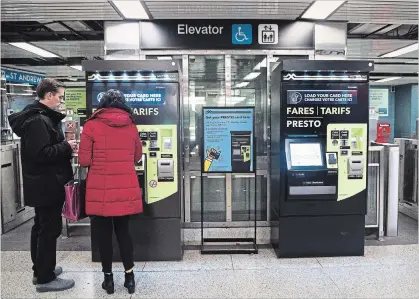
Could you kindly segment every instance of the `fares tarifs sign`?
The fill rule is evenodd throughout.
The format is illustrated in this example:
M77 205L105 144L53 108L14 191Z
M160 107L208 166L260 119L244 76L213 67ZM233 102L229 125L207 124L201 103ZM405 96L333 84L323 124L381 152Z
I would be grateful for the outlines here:
M355 112L359 110L358 103L358 89L326 90L291 90L293 89L287 91L287 104L285 108L286 127L291 129L294 128L298 130L298 128L313 128L313 130L320 128L324 128L325 124L324 125L325 118L328 122L334 119L341 119L342 120L349 117L356 117Z

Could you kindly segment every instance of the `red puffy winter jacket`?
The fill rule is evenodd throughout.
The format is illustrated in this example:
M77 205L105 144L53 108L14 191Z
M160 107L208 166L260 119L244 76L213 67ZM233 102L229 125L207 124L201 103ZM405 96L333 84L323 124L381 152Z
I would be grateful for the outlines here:
M80 143L79 156L79 164L83 167L89 167L87 178L86 199L86 215L111 216L122 216L140 213L143 209L140 188L134 165L135 161L139 161L142 156L142 148L137 129L129 114L121 109L113 108L107 108L96 111L86 123L83 129Z

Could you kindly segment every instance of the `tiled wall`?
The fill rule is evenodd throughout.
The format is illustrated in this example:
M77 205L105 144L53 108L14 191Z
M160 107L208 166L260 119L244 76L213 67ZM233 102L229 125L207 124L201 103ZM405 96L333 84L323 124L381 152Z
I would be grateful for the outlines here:
M418 116L418 85L405 85L396 87L395 106L395 137L412 138L416 133L416 120Z
M414 85L412 86L411 95L411 136L415 136L416 134L416 121L418 117L418 108L419 110L418 103L418 85Z
M395 101L396 99L395 114L395 137L401 137L408 138L410 137L411 115L411 89L412 89L411 85L396 86L396 94Z
M379 121L390 122L391 130L390 142L393 142L394 138L400 137L411 138L416 135L416 120L418 117L418 85L410 85L397 86L394 93L391 91L391 87L370 87L373 89L384 88L389 90L389 111L388 116L382 117L384 116L379 117Z

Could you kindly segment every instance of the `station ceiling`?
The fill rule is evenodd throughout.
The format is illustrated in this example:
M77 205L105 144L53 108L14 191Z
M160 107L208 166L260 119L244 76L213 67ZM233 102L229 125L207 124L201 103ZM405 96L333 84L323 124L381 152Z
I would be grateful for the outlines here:
M2 64L62 78L72 77L72 80L83 77L83 73L70 67L84 59L104 59L104 38L103 31L104 21L124 20L109 0L2 0L1 6L2 34L1 56ZM418 60L418 51L412 52L393 59L383 59L378 56L414 43L418 41L418 0L348 0L331 15L327 20L348 22L348 59L375 59L377 73L403 77L392 82L393 85L417 82ZM208 1L186 0L143 0L142 3L152 19L271 19L298 20L314 0L212 0ZM23 40L61 56L57 59L46 59L8 44L10 42ZM218 64L217 71L222 72L222 65Z

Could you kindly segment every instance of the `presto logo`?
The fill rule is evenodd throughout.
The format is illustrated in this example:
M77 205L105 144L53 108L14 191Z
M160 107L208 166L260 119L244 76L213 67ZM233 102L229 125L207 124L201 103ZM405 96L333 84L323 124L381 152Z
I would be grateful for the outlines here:
M303 99L303 97L301 93L297 92L293 92L290 97L290 101L292 104L296 104L300 103Z
M143 116L148 116L155 115L153 116L159 115L159 108L132 108L132 111L134 115Z

